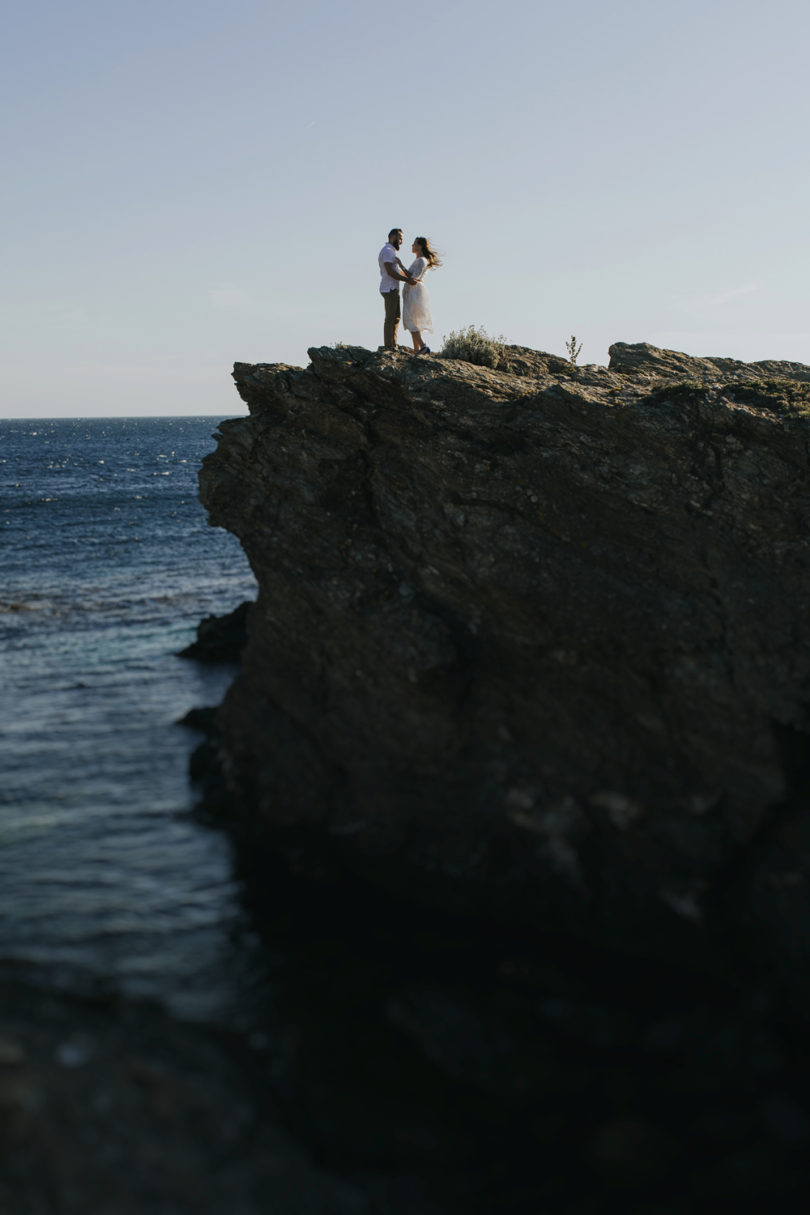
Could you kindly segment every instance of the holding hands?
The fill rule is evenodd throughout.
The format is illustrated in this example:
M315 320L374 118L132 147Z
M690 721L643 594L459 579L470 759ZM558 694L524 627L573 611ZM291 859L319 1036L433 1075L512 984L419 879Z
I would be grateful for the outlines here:
M406 280L409 285L414 285L419 281L411 275L406 269L400 259L397 256L396 260L397 264L404 275Z

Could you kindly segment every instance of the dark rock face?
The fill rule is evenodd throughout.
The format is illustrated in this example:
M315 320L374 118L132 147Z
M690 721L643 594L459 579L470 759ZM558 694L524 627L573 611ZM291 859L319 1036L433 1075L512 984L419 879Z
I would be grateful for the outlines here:
M221 616L213 615L204 618L197 627L197 636L194 642L180 651L179 656L207 663L237 663L247 639L247 616L251 606L250 602L244 602L232 611Z
M513 348L504 372L455 361L351 348L310 350L310 368L236 364L234 377L251 417L226 422L199 479L210 519L238 535L260 584L241 671L220 713L220 764L244 827L426 901L657 952L685 950L715 958L730 932L746 953L773 956L789 982L810 950L810 822L807 815L810 649L804 627L810 605L809 368L795 363L743 364L617 344L609 368L572 367L554 356Z

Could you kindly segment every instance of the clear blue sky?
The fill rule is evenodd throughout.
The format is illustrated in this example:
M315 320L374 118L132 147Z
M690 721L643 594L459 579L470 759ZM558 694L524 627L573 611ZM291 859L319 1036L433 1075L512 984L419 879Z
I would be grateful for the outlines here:
M808 286L808 48L810 8L806 0L684 0L672 5L639 0L444 2L385 7L376 0L300 0L293 4L240 0L25 0L0 22L4 247L0 411L5 416L240 412L229 374L234 360L306 363L306 347L340 340L375 348L383 339L375 259L390 226L431 237L446 262L430 279L437 348L444 334L472 323L515 342L562 354L571 332L585 344L580 361L605 363L610 342L644 340L700 354L810 361Z

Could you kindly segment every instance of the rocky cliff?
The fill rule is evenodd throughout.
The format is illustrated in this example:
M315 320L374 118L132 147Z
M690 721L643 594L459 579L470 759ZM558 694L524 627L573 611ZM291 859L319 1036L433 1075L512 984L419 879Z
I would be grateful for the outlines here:
M797 962L810 955L810 820L807 813L810 647L805 626L810 605L810 367L784 363L746 364L617 343L608 367L573 367L560 358L511 347L498 371L448 359L355 348L313 348L310 367L236 364L233 377L251 416L222 423L217 450L204 462L199 485L211 522L238 535L260 584L240 672L219 714L219 763L232 816L251 837L271 839L291 856L347 870L425 902L653 952L722 956L728 943L794 982Z

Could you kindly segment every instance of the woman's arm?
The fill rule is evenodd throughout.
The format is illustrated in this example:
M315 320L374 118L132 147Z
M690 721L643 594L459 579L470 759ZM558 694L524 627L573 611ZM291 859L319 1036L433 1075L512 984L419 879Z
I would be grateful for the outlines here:
M414 280L417 282L421 282L427 270L428 264L426 259L420 257L413 265L409 273L413 272ZM417 262L419 264L417 269Z

